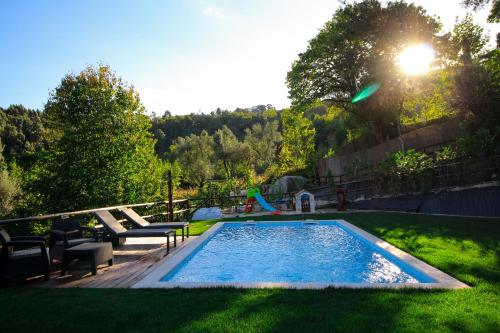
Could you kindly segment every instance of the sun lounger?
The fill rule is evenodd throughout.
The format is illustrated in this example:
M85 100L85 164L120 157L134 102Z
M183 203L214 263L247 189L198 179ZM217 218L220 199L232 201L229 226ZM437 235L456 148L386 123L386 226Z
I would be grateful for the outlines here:
M143 218L131 208L123 208L119 210L129 222L133 223L136 227L140 228L149 229L162 229L166 228L177 229L182 229L182 241L184 241L185 231L186 229L186 237L189 237L189 222L177 222L155 223L151 223Z
M176 242L175 231L171 229L130 229L128 230L120 224L116 218L108 211L98 211L93 213L98 220L109 232L113 236L117 238L131 238L154 237L167 237L167 254L169 253L170 247L170 236L173 236L174 240L174 247L176 246Z

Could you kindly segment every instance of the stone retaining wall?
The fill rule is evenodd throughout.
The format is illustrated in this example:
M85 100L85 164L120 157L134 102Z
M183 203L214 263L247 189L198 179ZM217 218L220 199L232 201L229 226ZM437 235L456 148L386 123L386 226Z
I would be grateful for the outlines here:
M368 149L348 154L336 156L319 160L317 164L318 173L320 177L326 177L329 171L331 175L343 175L346 167L351 166L354 161L366 162L371 164L383 161L389 153L393 153L401 149L400 140L396 138L383 143ZM456 122L447 122L445 123L435 124L402 134L407 149L413 149L426 152L432 152L441 148L441 147L454 141L459 133L459 128Z

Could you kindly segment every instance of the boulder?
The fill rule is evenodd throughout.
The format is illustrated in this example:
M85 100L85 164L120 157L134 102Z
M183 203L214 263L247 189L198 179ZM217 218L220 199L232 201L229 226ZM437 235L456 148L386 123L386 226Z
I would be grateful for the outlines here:
M301 189L307 181L307 179L301 176L284 176L275 181L271 186L269 190L269 194L275 194L291 192L295 192Z

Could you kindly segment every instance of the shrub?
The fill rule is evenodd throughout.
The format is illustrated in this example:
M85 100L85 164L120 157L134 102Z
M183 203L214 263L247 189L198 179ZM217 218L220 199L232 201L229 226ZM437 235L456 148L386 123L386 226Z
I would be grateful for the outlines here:
M7 170L0 170L0 216L6 216L12 212L15 208L16 200L20 193L20 187L18 182L14 178L10 176Z

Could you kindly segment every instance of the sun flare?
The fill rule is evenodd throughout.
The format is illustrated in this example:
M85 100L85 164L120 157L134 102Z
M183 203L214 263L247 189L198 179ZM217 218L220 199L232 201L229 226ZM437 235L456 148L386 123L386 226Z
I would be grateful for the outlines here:
M431 65L435 57L435 51L430 45L426 44L422 44L418 45L409 47L402 51L398 57L398 64L401 69L406 73L410 75L415 75L424 73L428 71L431 67Z

